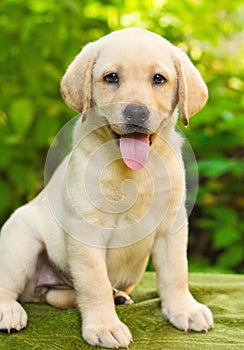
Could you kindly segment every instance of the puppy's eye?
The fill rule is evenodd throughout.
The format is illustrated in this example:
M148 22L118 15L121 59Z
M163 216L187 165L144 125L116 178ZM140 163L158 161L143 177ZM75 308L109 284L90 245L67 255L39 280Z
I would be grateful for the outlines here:
M159 74L155 74L153 78L153 83L156 84L164 84L167 80L163 75Z
M108 75L104 76L104 81L110 84L117 84L119 82L119 78L117 74L115 73L109 73L111 74L106 74Z

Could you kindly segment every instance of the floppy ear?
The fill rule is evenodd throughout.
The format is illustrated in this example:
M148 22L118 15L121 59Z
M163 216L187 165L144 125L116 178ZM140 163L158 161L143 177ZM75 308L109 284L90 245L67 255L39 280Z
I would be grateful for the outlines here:
M61 81L61 93L65 101L70 107L78 112L85 112L90 106L92 83L92 72L94 64L96 60L97 55L95 45L94 43L88 43L76 57L70 65Z
M178 94L179 102L180 116L182 123L187 127L189 123L189 118L200 110L205 104L208 98L208 92L207 87L202 78L198 70L194 66L186 54L179 49L178 48L176 54L174 58L176 68L178 76Z

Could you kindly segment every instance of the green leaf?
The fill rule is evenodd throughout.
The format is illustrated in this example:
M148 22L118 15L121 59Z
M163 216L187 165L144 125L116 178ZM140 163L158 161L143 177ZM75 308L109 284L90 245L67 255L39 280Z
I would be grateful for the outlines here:
M223 227L225 226L219 228L215 233L214 231L213 241L214 247L218 249L224 248L228 248L231 244L236 243L241 237L240 238L240 233L237 228L233 227L232 228L230 224L229 228L228 226Z
M29 169L27 164L20 164L18 163L11 166L11 172L10 176L11 180L15 186L17 192L21 194L23 193L27 193L29 194L35 191L38 185L38 179L37 174L33 172L31 168L30 167Z
M38 146L45 146L50 145L58 129L58 121L57 119L45 118L41 118L39 119L38 119L36 124L34 128L33 129L33 134L35 141L35 145Z
M12 193L10 188L8 184L0 179L0 192L1 196L0 207L0 213L5 207L9 206L10 203L12 198Z
M205 176L210 177L217 177L231 170L235 164L232 160L224 159L209 159L211 160L198 161L198 163L199 173L200 173Z
M243 259L244 249L242 245L234 245L232 246L222 254L219 256L218 260L218 264L224 267L234 267L243 261Z
M13 129L15 133L21 136L22 136L27 133L33 121L34 117L34 109L33 102L29 99L25 98L21 98L14 101L13 102L10 108L9 115L10 122Z

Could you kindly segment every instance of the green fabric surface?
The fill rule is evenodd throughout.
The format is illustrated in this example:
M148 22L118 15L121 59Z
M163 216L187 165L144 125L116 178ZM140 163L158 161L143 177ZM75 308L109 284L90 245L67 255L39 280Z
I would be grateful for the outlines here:
M134 342L130 345L130 349L143 350L178 349L182 350L187 349L227 350L232 349L240 350L244 348L244 275L193 274L189 275L190 287L193 294L199 302L206 303L211 309L214 315L215 323L215 328L207 333L183 332L174 328L161 316L160 303L156 289L156 277L154 272L147 272L141 282L132 295L135 304L128 306L118 306L117 311L120 319L128 325L133 334ZM0 350L59 350L94 349L82 340L80 331L81 327L81 321L77 310L59 310L47 305L33 304L25 304L24 306L29 316L29 321L26 329L18 333L8 334L0 332Z

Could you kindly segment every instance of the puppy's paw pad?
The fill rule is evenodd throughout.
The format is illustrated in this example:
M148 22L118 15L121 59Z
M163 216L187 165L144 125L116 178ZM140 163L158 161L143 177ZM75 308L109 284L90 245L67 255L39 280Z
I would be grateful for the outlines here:
M110 327L105 325L96 327L94 325L91 327L85 327L83 331L83 337L87 343L91 344L91 345L99 347L112 348L118 349L119 348L128 348L130 343L132 342L132 337L130 332L127 326L121 322Z
M10 333L12 329L13 330L19 331L27 326L27 315L25 311L19 303L14 300L3 300L5 301L0 301L0 330L7 330L9 334Z
M131 299L129 295L122 291L118 290L114 288L113 289L113 293L114 301L115 305L130 305L134 303L132 299Z
M184 303L176 309L175 306L173 311L166 307L163 309L163 313L168 320L177 328L186 331L191 330L199 332L206 332L210 329L214 327L214 323L212 313L208 307L195 301L186 307L184 307Z

